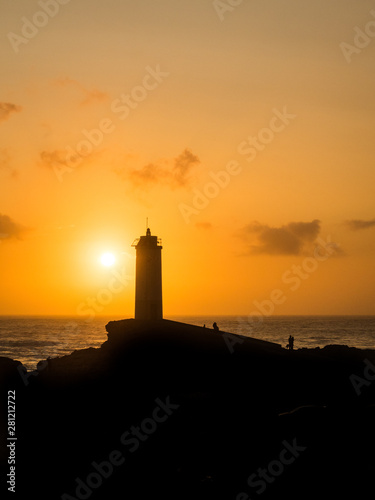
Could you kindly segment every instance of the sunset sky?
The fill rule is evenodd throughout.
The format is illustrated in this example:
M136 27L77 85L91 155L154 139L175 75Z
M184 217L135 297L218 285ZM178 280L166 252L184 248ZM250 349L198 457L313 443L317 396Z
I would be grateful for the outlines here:
M95 314L134 316L134 249L130 244L145 232L147 216L152 234L162 237L164 315L227 314L374 314L375 292L375 137L375 1L363 0L235 0L137 0L4 0L0 7L1 92L0 97L0 314L64 314L87 318ZM117 260L113 267L102 266L100 259L104 252L113 252Z

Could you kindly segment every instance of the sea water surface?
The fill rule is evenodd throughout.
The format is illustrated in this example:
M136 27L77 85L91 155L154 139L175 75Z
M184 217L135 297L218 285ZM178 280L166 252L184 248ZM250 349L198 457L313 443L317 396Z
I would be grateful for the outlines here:
M285 347L291 334L295 339L294 345L296 349L305 347L309 348L322 347L329 344L337 344L366 349L375 349L375 316L273 316L250 320L246 317L234 316L172 316L166 319L212 328L213 321L217 321L220 330L275 342ZM28 370L34 370L40 360L68 355L73 351L90 347L97 348L108 339L105 326L110 320L124 319L119 317L97 317L90 321L81 318L61 316L52 317L0 316L0 356L21 361Z

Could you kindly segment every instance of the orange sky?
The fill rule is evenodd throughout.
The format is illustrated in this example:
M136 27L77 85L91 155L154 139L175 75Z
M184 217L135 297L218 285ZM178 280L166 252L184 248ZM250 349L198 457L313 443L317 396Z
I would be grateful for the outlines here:
M162 1L22 0L0 7L1 92L0 97L0 314L66 314L87 317L93 314L134 316L134 239L145 232L145 219L149 217L151 231L163 239L163 284L165 316L197 314L294 314L374 314L375 287L374 128L375 26L375 5L367 0L300 1L256 0L239 2L202 0ZM115 267L102 267L99 258L107 250L118 257Z

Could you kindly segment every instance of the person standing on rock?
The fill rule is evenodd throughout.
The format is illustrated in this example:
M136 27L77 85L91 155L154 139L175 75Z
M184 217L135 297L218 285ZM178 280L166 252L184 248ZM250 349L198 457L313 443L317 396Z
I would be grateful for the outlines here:
M293 350L294 346L294 338L291 334L289 337L289 341L286 347L287 348L290 350Z

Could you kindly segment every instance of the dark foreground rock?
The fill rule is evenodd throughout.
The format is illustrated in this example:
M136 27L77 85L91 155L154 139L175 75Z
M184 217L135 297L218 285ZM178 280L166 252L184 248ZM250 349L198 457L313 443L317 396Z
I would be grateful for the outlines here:
M368 497L375 470L375 351L365 351L343 346L328 346L323 349L288 351L278 345L164 320L156 323L123 320L107 324L108 340L100 349L88 349L42 363L34 375L25 373L19 363L5 358L0 359L2 403L0 424L3 438L1 459L2 467L2 494L6 491L5 480L7 469L5 403L7 390L16 390L17 424L16 492L10 498L67 499L212 499L245 500L257 498L339 498L343 496L359 499Z

